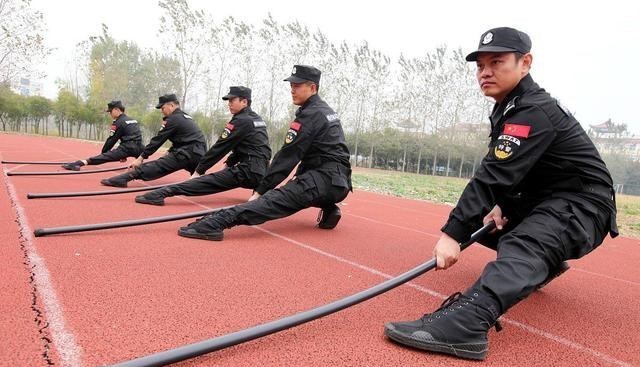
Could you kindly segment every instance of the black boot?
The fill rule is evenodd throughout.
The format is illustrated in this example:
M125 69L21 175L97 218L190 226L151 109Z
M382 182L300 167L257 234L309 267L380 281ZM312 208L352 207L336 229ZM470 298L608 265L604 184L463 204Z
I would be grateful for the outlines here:
M162 188L150 192L146 194L137 196L135 197L135 201L138 203L162 206L165 204L164 199L166 197L172 196L167 188Z
M333 204L332 206L321 209L319 213L317 221L318 221L318 227L322 229L332 229L336 227L341 218L341 211L337 205Z
M467 359L485 360L488 350L487 332L494 324L497 330L501 331L501 326L497 320L499 316L499 303L483 291L472 289L462 294L458 292L447 298L435 312L425 315L417 321L389 323L385 325L385 334L393 341L416 348L433 352L448 354Z
M77 161L69 163L66 163L62 165L62 168L69 170L75 171L79 171L81 166L82 166L85 164L80 160Z
M127 182L135 179L138 177L135 177L134 173L128 172L123 174L106 179L101 180L101 184L106 186L119 187L127 187Z
M224 236L223 235L224 226L220 224L216 217L217 213L212 213L201 218L178 230L178 235L184 237L207 240L214 241L222 241Z
M550 270L548 275L546 279L536 287L536 291L541 289L547 285L556 278L563 274L565 272L570 269L569 265L566 261L562 261L557 267Z

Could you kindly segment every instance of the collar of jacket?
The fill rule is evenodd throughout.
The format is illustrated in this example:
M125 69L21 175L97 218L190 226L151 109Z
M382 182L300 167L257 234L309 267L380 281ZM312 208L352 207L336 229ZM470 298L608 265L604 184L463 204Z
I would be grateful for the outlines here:
M536 85L529 73L524 77L523 77L513 90L509 92L505 98L499 103L495 103L490 119L494 124L502 117L506 107L517 97L521 96L527 90Z
M306 107L312 103L316 101L320 100L320 98L318 94L314 94L307 99L302 106L300 106L298 110L296 112L296 116Z

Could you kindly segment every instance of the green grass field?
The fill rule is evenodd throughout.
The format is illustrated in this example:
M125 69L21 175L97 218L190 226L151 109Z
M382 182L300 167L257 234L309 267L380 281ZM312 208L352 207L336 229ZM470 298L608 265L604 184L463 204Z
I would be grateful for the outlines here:
M353 173L353 184L356 189L391 195L454 205L469 180L449 177L434 176L400 172L358 168ZM640 196L617 195L617 206L618 210L617 219L620 233L627 237L640 238Z

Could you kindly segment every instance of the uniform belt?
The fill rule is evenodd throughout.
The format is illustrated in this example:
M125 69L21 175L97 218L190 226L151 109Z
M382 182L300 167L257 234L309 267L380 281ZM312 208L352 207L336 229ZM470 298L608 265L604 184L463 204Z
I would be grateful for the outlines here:
M614 194L613 190L610 186L602 184L594 183L589 183L584 185L584 191L590 193L592 193L612 199Z

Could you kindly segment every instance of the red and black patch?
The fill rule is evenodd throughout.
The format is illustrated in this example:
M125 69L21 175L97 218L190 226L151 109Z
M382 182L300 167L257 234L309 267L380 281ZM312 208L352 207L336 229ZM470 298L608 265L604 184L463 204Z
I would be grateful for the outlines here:
M301 128L301 124L297 121L293 121L290 125L289 129L285 137L285 144L289 144L293 142L296 138Z

